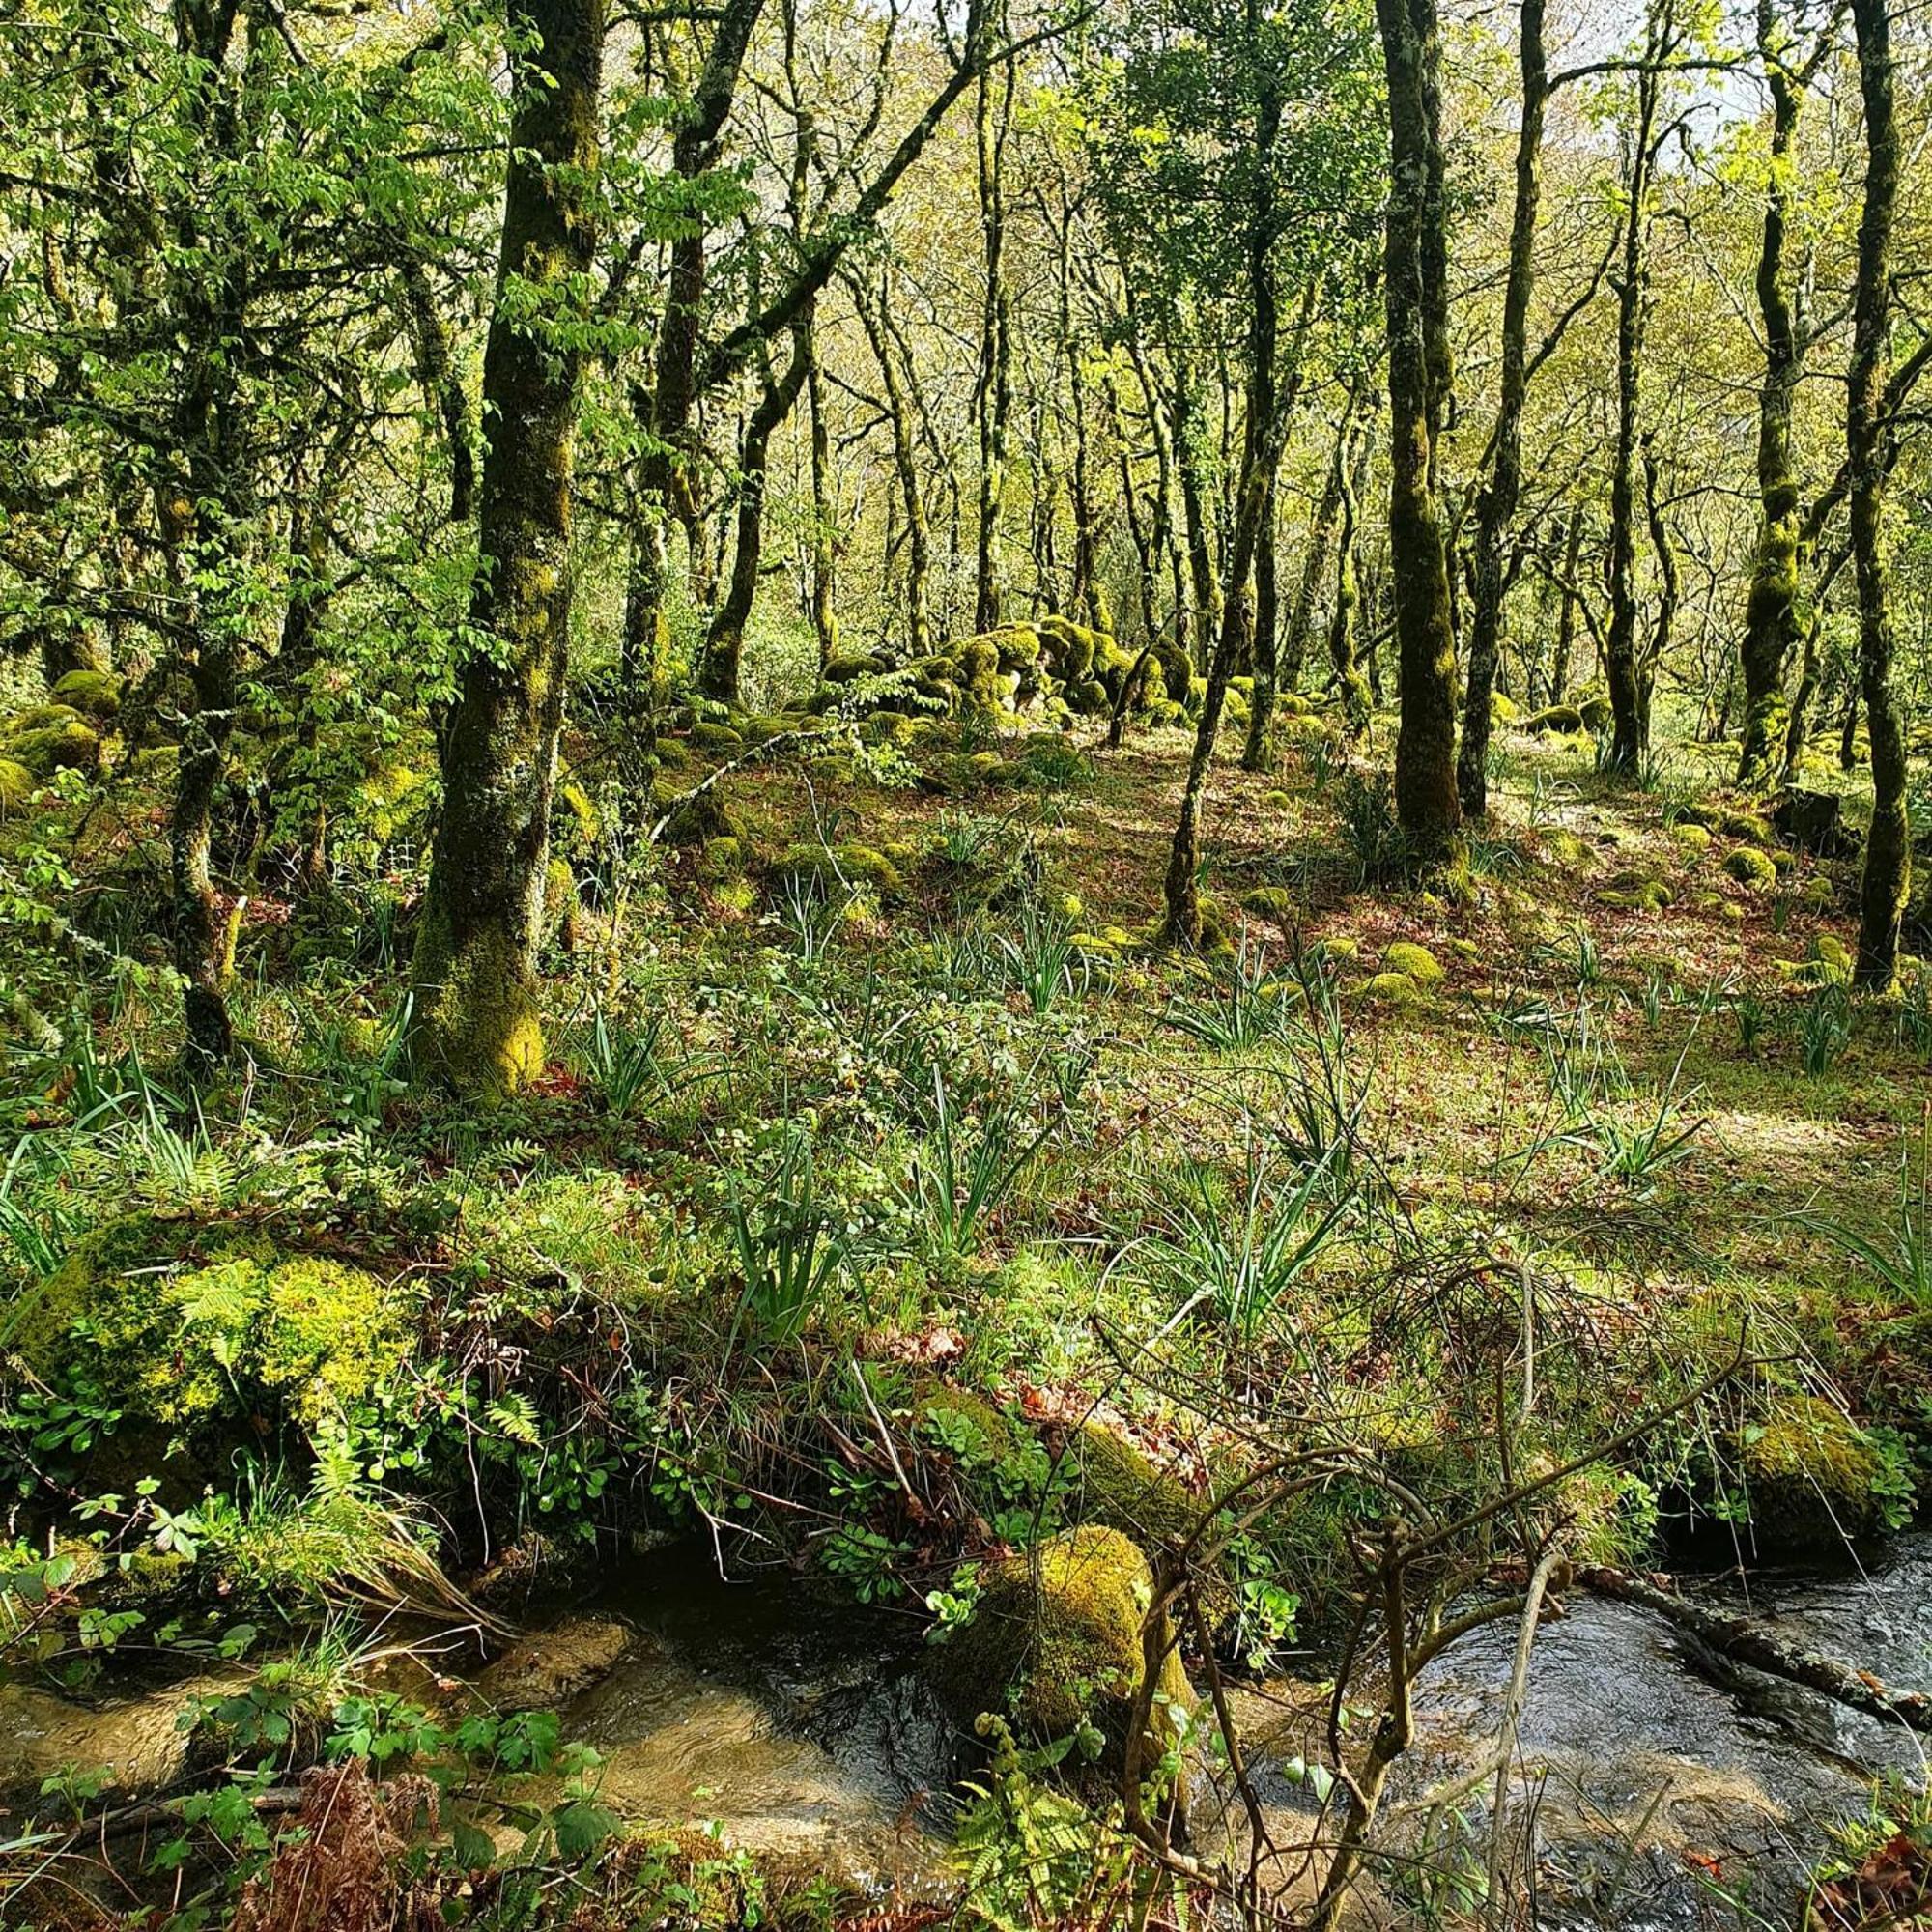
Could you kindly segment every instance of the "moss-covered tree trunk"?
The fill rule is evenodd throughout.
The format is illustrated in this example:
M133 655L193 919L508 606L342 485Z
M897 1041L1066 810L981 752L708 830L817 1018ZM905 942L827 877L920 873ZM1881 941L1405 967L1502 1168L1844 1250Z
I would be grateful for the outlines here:
M1206 677L1222 626L1223 603L1208 512L1194 371L1185 351L1177 346L1172 355L1174 373L1170 398L1171 433L1179 490L1190 597L1192 648L1196 669Z
M1280 656L1277 683L1279 691L1298 691L1315 631L1315 611L1328 570L1328 559L1340 515L1345 479L1343 471L1351 439L1357 396L1352 394L1338 430L1322 490L1310 524L1300 576Z
M1492 724L1491 707L1501 642L1507 581L1505 547L1520 496L1521 423L1528 380L1527 325L1534 281L1542 136L1548 85L1544 47L1544 0L1523 0L1520 10L1520 119L1515 168L1515 190L1502 322L1500 384L1491 476L1479 498L1472 566L1472 604L1467 682L1458 763L1458 786L1463 813L1478 818L1487 812L1487 765Z
M1867 163L1859 233L1853 348L1847 384L1848 511L1860 611L1859 686L1869 732L1874 802L1862 877L1856 980L1861 986L1889 986L1895 971L1900 926L1910 886L1912 848L1907 800L1907 755L1892 681L1893 641L1888 601L1888 559L1883 516L1887 465L1884 389L1889 344L1891 250L1896 210L1899 159L1888 0L1851 0L1865 126Z
M544 1058L535 972L556 753L565 695L572 589L571 491L581 359L577 315L594 258L599 90L604 26L602 0L517 0L511 9L514 101L497 296L484 356L483 396L490 440L480 480L480 563L470 598L469 628L476 641L465 655L440 753L444 795L414 962L416 1043L420 1066L467 1094L512 1094L540 1072Z
M1462 813L1456 780L1456 650L1446 552L1435 476L1436 435L1447 394L1449 372L1446 328L1446 225L1439 129L1438 36L1435 0L1377 0L1389 97L1392 175L1387 212L1384 291L1388 336L1391 422L1389 535L1401 688L1395 784L1398 816L1411 862L1431 870L1460 857Z
M836 604L838 552L833 494L829 416L823 374L818 356L815 322L808 320L797 336L799 352L804 358L806 393L810 423L810 467L812 511L811 539L810 612L821 670L837 652L838 636Z
M1570 513L1564 544L1564 574L1560 591L1557 636L1550 671L1548 700L1552 704L1561 703L1566 696L1576 642L1576 618L1579 598L1577 581L1583 532L1583 515L1579 508Z
M1766 358L1760 384L1757 453L1760 526L1747 597L1740 658L1745 706L1737 780L1744 788L1762 787L1776 777L1786 732L1785 686L1804 625L1799 606L1804 559L1802 547L1799 482L1792 448L1793 407L1804 362L1808 329L1787 285L1786 257L1790 208L1791 157L1804 81L1788 67L1774 0L1757 0L1757 45L1773 102L1769 171L1755 283Z
M1255 558L1255 601L1252 650L1253 680L1248 732L1242 754L1242 768L1253 771L1266 770L1273 754L1272 727L1279 680L1278 480L1272 473L1267 480Z
M1010 300L1005 262L1006 221L1004 162L1016 83L1016 63L1008 62L997 75L986 70L979 74L976 120L976 163L982 234L983 292L979 365L975 402L980 449L974 630L984 633L1001 623L1004 603L1000 545L1011 408ZM1002 6L996 16L1003 25L1006 15Z
M1656 150L1654 130L1660 83L1656 64L1657 29L1653 26L1646 58L1638 73L1638 113L1632 145L1617 279L1617 420L1611 471L1610 561L1611 612L1605 655L1612 722L1611 765L1626 771L1640 762L1649 741L1650 683L1638 642L1636 489L1641 427L1644 330L1647 312L1647 239L1651 175Z

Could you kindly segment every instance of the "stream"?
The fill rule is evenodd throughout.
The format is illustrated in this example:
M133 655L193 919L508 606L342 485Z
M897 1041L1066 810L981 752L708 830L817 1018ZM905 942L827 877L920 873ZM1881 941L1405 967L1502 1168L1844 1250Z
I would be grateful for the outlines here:
M919 1616L832 1601L787 1576L729 1583L681 1550L639 1561L480 1675L478 1687L503 1704L559 1708L566 1732L603 1754L601 1803L630 1819L712 1820L728 1842L869 1890L942 1895L957 1742L922 1681ZM1921 1779L1920 1739L1711 1655L1642 1608L1574 1592L1536 1641L1504 1827L1511 1871L1534 1869L1540 1924L1559 1928L1613 1924L1622 1932L1795 1922L1806 1869L1828 1849L1831 1826L1864 1809L1872 1777L1889 1767ZM1932 1532L1902 1537L1863 1575L1776 1572L1698 1586L1708 1599L1752 1611L1789 1638L1844 1659L1900 1688L1932 1688ZM1488 1754L1516 1635L1507 1624L1469 1636L1428 1670L1418 1691L1416 1742L1393 1774L1378 1840L1399 1851L1448 1847L1473 1872L1488 1859L1487 1789L1462 1802L1460 1818L1417 1810L1418 1799ZM19 1796L60 1765L118 1759L114 1783L125 1792L166 1781L169 1721L148 1699L117 1698L91 1712L17 1683L0 1687L0 1785ZM1319 1700L1304 1684L1240 1690L1236 1715L1271 1827L1285 1845L1305 1832L1314 1800L1283 1766L1317 1749ZM1241 1817L1205 1773L1195 1790L1196 1852L1212 1857L1218 1820ZM1399 1878L1383 1903L1399 1918L1406 1902ZM1755 1917L1746 1918L1721 1894L1747 1898Z

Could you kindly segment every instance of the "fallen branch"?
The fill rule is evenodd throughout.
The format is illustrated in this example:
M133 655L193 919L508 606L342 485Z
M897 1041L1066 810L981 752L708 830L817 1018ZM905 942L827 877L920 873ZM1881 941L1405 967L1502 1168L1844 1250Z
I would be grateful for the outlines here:
M1692 1634L1712 1651L1799 1685L1878 1719L1895 1720L1921 1734L1932 1734L1932 1697L1921 1691L1892 1690L1873 1675L1835 1660L1784 1642L1757 1621L1703 1606L1624 1570L1596 1568L1577 1572L1577 1581L1597 1594L1648 1608Z

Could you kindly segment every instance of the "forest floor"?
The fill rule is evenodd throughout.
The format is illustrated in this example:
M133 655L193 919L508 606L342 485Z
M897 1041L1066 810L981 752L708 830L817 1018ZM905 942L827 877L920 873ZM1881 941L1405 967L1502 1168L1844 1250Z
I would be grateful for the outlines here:
M1156 1552L1239 1473L1312 1437L1398 1472L1415 1506L1486 1517L1520 1466L1568 1469L1559 1520L1577 1563L1670 1561L1693 1518L1745 1559L1816 1542L1814 1497L1855 1533L1907 1521L1932 1447L1923 1197L1932 989L1916 964L1883 1000L1849 995L1857 865L1793 851L1715 781L1720 752L1679 753L1676 777L1613 787L1582 741L1500 731L1492 806L1457 892L1419 891L1390 871L1386 784L1321 739L1259 775L1217 761L1204 823L1211 943L1184 957L1154 943L1187 736L1135 732L1122 751L1058 735L962 746L949 732L879 759L758 757L717 727L674 748L665 777L680 798L729 762L657 865L613 870L595 801L611 746L575 738L581 905L549 958L553 1064L535 1092L482 1115L409 1088L393 1024L412 891L393 863L316 913L259 896L242 928L236 1007L255 1065L183 1123L161 1080L169 1022L137 975L55 1041L16 1052L8 1226L19 1278L4 1424L40 1609L14 1617L44 1678L71 1694L113 1683L110 1650L282 1660L201 1711L203 1743L137 1788L206 1791L223 1763L242 1811L318 1752L337 1763L440 1763L452 1813L489 1780L529 1769L588 1778L541 1827L552 1861L601 1841L594 1771L499 1699L484 1729L462 1730L458 1667L396 1674L348 1614L351 1599L425 1608L439 1566L506 1627L582 1590L585 1569L693 1533L727 1569L812 1576L920 1636L967 1629L1019 1548L1108 1528ZM1242 1528L1226 1549L1214 1645L1232 1678L1341 1669L1361 1535L1387 1504L1340 1480ZM226 1889L296 1880L290 1840L190 1805L174 1857ZM154 836L158 804L124 796L87 832L90 866L121 877ZM29 1758L28 1768L77 1812L136 1783ZM744 1869L682 1849L649 1882L722 1886L743 1911ZM1486 1528L1443 1575L1456 1588L1521 1559ZM1100 1480L1100 1440L1128 1457L1129 1505ZM166 1284L138 1318L108 1298L137 1277ZM457 1827L449 1861L507 1858ZM1523 1406L1498 1450L1504 1378ZM164 1558L157 1595L127 1587Z

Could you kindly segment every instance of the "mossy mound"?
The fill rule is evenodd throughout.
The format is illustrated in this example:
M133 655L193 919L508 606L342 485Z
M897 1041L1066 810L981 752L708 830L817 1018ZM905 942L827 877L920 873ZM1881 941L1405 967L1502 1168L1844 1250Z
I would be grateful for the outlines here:
M1152 1601L1152 1578L1147 1560L1135 1544L1117 1528L1086 1526L1053 1536L1032 1548L985 1565L976 1616L936 1654L938 1689L958 1721L970 1725L981 1712L1010 1708L1019 1731L1037 1744L1063 1739L1091 1720L1107 1740L1100 1763L1102 1775L1117 1776L1123 1765L1135 1688L1142 1668L1142 1627ZM1195 1700L1176 1652L1170 1648L1162 1670L1149 1746L1162 1750L1175 1732L1172 1713L1190 1711Z
M1119 1530L1146 1548L1183 1542L1195 1529L1208 1507L1173 1472L1161 1469L1122 1435L1090 1420L1073 1429L1063 1450L1063 1467L1070 1481L1065 1509L1072 1521Z
M801 844L790 847L774 865L772 878L781 890L793 884L810 885L822 893L840 887L871 890L882 901L902 899L906 892L905 880L896 864L884 853L851 840L832 845Z
M47 705L20 714L0 738L0 754L27 769L36 779L46 780L59 770L93 771L100 764L101 741L94 727L79 712L66 705Z
M1252 889L1243 895L1240 903L1244 910L1283 924L1290 923L1295 914L1297 902L1293 893L1281 886L1263 886Z
M123 680L106 671L79 669L65 674L53 687L51 696L57 702L93 719L111 720L118 715L124 687Z
M0 813L12 814L24 810L29 806L38 783L34 775L26 766L11 756L0 755Z
M661 791L654 794L654 809L668 814L664 835L667 843L679 847L706 845L722 837L743 840L747 833L720 786L713 786L690 796Z
M690 744L701 750L718 753L728 753L744 749L745 741L741 733L730 726L720 723L699 721L693 724L687 734Z
M1577 708L1584 730L1599 733L1611 729L1614 720L1613 707L1606 696L1595 696L1583 699Z
M1664 910L1674 902L1675 895L1668 882L1635 873L1623 873L1596 895L1596 903L1611 909L1656 912Z
M1383 958L1384 971L1405 976L1419 988L1427 989L1441 981L1445 976L1445 970L1428 949L1415 942L1396 940L1386 949Z
M1554 704L1538 711L1521 720L1520 728L1526 732L1541 735L1567 735L1580 732L1584 727L1582 713L1577 707L1566 704Z
M1687 820L1671 826L1669 836L1679 850L1688 856L1693 857L1707 851L1712 843L1713 836L1710 828Z
M56 1272L19 1303L6 1332L5 1349L28 1374L54 1385L84 1383L110 1393L129 1425L155 1425L204 1450L290 1427L302 1435L384 1384L403 1366L412 1328L403 1301L376 1274L333 1260L280 1252L260 1231L200 1229L148 1215L112 1223L86 1238Z
M1723 862L1723 868L1728 875L1741 883L1756 887L1763 887L1776 883L1779 870L1769 854L1754 846L1739 846L1727 854Z
M1583 838L1570 830L1558 827L1544 834L1544 842L1548 857L1552 863L1570 869L1580 868L1590 861L1591 849Z
M1365 994L1373 1002L1400 1007L1412 1004L1420 998L1420 989L1414 980L1402 972L1386 971L1374 974L1365 984Z
M1781 1399L1768 1419L1740 1431L1734 1445L1735 1462L1747 1497L1754 1533L1761 1547L1791 1553L1827 1553L1850 1538L1870 1534L1882 1525L1884 1514L1879 1489L1885 1465L1870 1438L1833 1404L1816 1396L1801 1395Z

